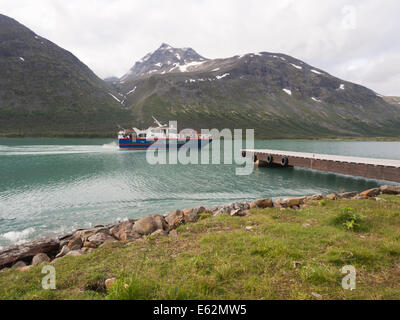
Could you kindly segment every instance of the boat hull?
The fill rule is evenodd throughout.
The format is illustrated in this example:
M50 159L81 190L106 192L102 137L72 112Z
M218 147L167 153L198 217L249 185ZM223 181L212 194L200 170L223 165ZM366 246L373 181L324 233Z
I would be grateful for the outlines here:
M157 148L160 149L181 148L182 146L193 147L201 148L212 142L212 139L193 139L187 142L179 142L176 140L172 141L170 140L166 140L165 143L161 143ZM118 139L119 149L142 150L146 150L155 143L155 141L151 141L144 139L136 139L136 141L132 141L132 139Z

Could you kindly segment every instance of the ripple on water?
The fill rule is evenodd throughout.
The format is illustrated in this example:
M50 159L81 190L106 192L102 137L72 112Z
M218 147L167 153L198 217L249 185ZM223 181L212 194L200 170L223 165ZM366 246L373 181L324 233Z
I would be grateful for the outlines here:
M360 191L378 185L377 181L316 172L299 169L255 169L251 176L235 176L236 165L149 165L146 161L146 152L119 150L115 141L100 139L89 140L75 139L0 139L0 246L5 246L34 237L68 232L80 228L98 224L110 223L122 218L136 218L153 213L165 213L177 208L185 208L200 205L212 207L220 204L269 197L295 196L319 193L328 193L340 190L351 191ZM382 157L400 159L400 143L370 143L345 142L341 143L294 141L256 141L256 147L287 150L345 154L365 156L376 156L377 150Z

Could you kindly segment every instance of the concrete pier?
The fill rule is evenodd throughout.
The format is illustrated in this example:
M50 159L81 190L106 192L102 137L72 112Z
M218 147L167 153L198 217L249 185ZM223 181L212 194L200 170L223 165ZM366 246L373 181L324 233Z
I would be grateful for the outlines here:
M293 167L299 167L322 171L362 177L373 179L390 181L400 183L400 160L367 158L321 154L277 150L261 149L244 149L241 154L245 157L253 157L255 162L260 166L274 166L278 165L284 167L292 166Z

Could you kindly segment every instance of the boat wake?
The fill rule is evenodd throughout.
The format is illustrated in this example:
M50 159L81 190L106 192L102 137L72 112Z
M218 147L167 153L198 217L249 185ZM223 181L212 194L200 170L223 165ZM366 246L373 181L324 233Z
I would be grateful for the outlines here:
M102 148L110 150L110 149L113 150L119 150L118 144L114 141L112 142L107 144L103 144L102 147Z
M101 145L46 145L24 146L11 147L7 146L0 146L0 156L14 156L55 155L73 154L92 153L97 153L110 152L118 150L118 146L116 142L112 142L107 144Z

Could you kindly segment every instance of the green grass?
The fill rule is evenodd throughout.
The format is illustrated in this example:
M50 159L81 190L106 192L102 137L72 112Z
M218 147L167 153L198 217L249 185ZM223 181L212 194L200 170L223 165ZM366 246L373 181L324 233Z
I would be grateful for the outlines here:
M311 292L320 293L324 299L399 299L400 295L400 196L381 196L387 201L355 200L326 201L322 207L318 202L310 206L297 211L289 209L284 210L274 209L253 210L249 217L211 217L204 215L199 223L180 226L177 238L151 238L130 243L117 243L98 249L94 253L79 257L67 257L55 263L57 274L57 289L52 291L41 290L41 267L36 267L27 272L12 270L0 272L0 299L308 299L315 299ZM357 289L352 291L344 290L341 285L342 278L341 267L352 264L357 270ZM110 291L105 290L104 280L115 276L117 281ZM359 226L347 229L345 223L353 220Z

